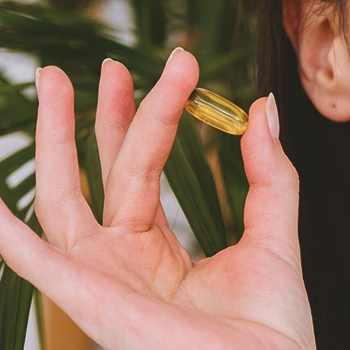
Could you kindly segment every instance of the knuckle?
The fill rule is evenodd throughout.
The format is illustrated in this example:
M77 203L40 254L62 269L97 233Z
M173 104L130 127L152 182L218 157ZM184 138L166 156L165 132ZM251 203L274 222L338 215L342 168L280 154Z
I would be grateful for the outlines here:
M159 170L151 169L129 169L127 172L127 178L136 180L149 183L159 183L160 179L160 172Z
M146 113L148 107L147 104L148 104L147 101L147 97L143 99L140 103L138 107L138 113Z
M34 203L34 208L36 212L43 212L51 209L55 209L68 207L71 202L75 202L80 194L79 192L70 192L62 191L57 189L49 193L37 193Z
M171 128L178 124L183 111L183 104L177 102L173 103L165 97L160 95L155 103L153 100L145 98L140 104L138 108L138 114L144 116L148 116L148 118L152 118L160 127L165 127L170 126Z
M47 202L45 200L41 195L37 194L34 200L34 209L35 213L39 216L41 216L41 212L42 214L44 211L45 206Z
M104 115L103 121L99 120L99 118L96 118L95 127L96 136L98 137L98 135L102 133L104 136L105 132L113 133L117 130L123 131L124 132L128 130L130 124L130 120L122 117L118 113L115 115L109 114L105 116Z

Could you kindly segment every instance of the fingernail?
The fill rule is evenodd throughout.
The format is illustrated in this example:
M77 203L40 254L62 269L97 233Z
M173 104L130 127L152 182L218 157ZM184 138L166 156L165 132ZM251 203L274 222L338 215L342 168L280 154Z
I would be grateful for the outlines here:
M104 59L104 61L102 63L102 68L104 64L109 61L113 61L113 59L109 58L108 58Z
M37 92L38 94L39 89L40 73L42 69L43 68L39 67L36 69L35 76L35 83Z
M274 141L279 139L279 135L280 131L279 122L278 111L275 99L273 93L270 93L267 100L266 107L266 112L268 123L269 128L271 136Z
M167 59L166 65L172 60L177 53L185 51L182 47L178 47L174 49L169 56L168 61Z

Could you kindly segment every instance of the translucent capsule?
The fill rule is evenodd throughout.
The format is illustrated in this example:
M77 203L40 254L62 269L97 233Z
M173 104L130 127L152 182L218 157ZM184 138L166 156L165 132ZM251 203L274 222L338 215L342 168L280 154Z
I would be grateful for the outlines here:
M192 115L203 122L213 127L230 134L237 135L241 135L246 131L248 124L248 118L246 113L236 105L222 97L208 90L200 88L196 88L192 93L185 105L185 109Z

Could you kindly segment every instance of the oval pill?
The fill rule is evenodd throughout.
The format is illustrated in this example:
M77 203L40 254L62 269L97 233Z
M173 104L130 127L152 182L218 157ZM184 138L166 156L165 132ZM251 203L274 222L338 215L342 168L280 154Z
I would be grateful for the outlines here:
M241 108L217 94L205 89L200 88L196 88L192 93L185 105L185 109L193 116L205 123L224 132L235 135L241 135L246 131L248 124L248 116Z

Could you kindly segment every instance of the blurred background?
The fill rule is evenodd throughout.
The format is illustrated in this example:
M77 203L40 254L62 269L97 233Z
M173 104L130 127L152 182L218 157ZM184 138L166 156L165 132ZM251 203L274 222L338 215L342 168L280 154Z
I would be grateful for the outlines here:
M132 73L135 87L135 98L138 104L158 79L168 56L175 47L182 46L197 57L201 70L200 86L214 91L231 100L246 110L255 98L254 81L255 14L256 0L50 0L0 1L0 195L15 214L41 235L41 229L32 210L35 193L34 137L37 103L34 82L35 68L54 64L64 69L71 79L76 91L76 136L83 191L99 221L102 216L103 194L97 149L93 128L100 67L104 58L109 57L124 63ZM247 188L239 147L240 138L224 134L206 126L184 113L179 128L179 132L162 178L161 198L170 226L194 259L211 255L238 241L243 231L243 209ZM65 314L12 272L0 258L0 350L99 349L68 318Z

